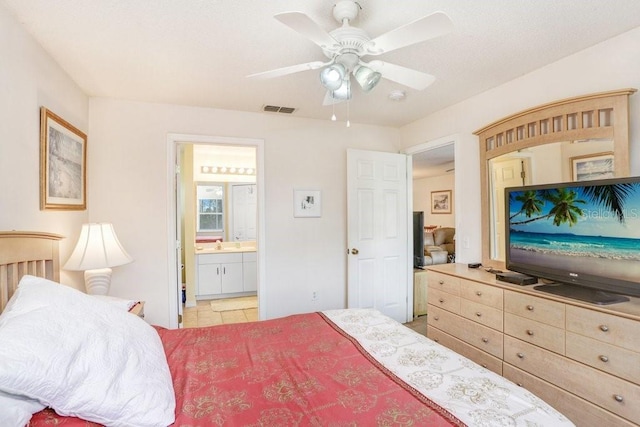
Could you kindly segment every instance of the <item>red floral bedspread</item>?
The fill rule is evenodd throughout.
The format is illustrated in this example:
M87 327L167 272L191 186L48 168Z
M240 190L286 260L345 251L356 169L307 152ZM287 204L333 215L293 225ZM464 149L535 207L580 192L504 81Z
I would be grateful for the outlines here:
M312 313L259 322L190 329L172 330L157 328L162 339L174 382L177 403L175 426L412 426L440 426L463 425L459 420L409 387L364 354L357 343L353 342L320 313ZM31 425L57 424L71 426L94 426L77 419L57 417L52 411L42 411L34 416Z

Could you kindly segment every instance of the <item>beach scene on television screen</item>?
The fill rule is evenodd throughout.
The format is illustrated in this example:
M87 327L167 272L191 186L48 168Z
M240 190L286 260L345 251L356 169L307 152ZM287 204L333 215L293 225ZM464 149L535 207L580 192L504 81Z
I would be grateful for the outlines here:
M640 183L613 184L515 191L509 193L509 253L511 262L532 264L543 266L640 282L640 204Z

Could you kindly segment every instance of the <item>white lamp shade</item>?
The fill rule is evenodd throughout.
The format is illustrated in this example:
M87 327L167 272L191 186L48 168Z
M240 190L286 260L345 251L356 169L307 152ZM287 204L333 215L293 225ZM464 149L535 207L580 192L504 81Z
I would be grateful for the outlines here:
M65 265L63 269L75 271L81 271L112 267L126 264L133 261L121 245L111 223L93 223L91 224L83 224L82 229L74 250Z

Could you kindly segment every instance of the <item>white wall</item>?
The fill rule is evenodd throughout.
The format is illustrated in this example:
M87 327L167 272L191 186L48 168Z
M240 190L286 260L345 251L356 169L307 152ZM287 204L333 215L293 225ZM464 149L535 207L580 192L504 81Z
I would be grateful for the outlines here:
M453 172L448 174L413 180L413 211L424 211L424 225L436 225L440 227L455 227L455 219L456 207L454 202L455 198L454 177ZM443 190L452 190L452 205L451 214L431 214L431 191L441 191Z
M441 111L399 129L354 124L348 130L343 124L258 113L244 113L201 108L151 104L88 98L6 11L0 6L0 115L0 180L3 184L0 211L0 228L50 231L68 236L60 243L63 263L70 252L83 221L113 221L121 240L136 262L114 269L112 294L146 300L148 320L158 324L168 324L167 219L167 132L253 138L265 140L267 268L268 318L298 312L344 306L346 275L346 148L394 151L457 133L454 207L458 239L469 243L457 248L460 263L480 260L480 205L478 140L471 132L505 116L544 103L573 96L628 87L640 87L640 27ZM88 134L88 210L71 212L39 211L39 108L44 105ZM320 188L323 192L323 217L318 219L293 219L292 214L293 188ZM631 96L631 173L640 175L640 94ZM63 273L63 280L81 288L81 273ZM320 289L319 301L312 304L308 295L311 289Z
M481 259L481 237L479 171L479 142L473 131L511 114L542 104L560 99L592 93L631 87L640 89L640 27L617 37L558 61L508 83L475 96L446 109L437 112L402 128L402 146L406 148L455 133L461 136L455 152L455 187L457 194L456 220L457 234L460 241L468 241L468 245L459 245L457 256L458 262L471 262ZM630 96L630 157L632 174L640 176L640 94Z
M302 119L267 113L249 113L180 106L129 102L107 99L92 99L90 103L90 135L93 142L89 165L92 221L113 221L121 242L136 262L113 269L112 295L146 300L145 312L150 323L166 325L169 320L168 302L167 175L167 133L263 139L265 148L266 254L266 273L267 317L271 318L298 312L345 307L346 297L346 148L353 148L397 152L399 148L399 129L352 124L349 129L342 123ZM293 218L293 189L322 189L322 218ZM311 302L311 290L319 290L318 302Z
M26 32L23 28L4 7L0 5L0 57L2 61L0 68L0 172L1 191L0 212L0 230L13 230L46 231L61 234L66 237L59 243L62 263L66 261L80 232L81 224L87 221L88 211L40 211L39 206L39 108L44 106L83 131L87 133L88 117L88 98L80 89ZM82 274L63 272L61 278L62 282L84 289ZM92 141L90 135L87 145L89 156L92 149Z

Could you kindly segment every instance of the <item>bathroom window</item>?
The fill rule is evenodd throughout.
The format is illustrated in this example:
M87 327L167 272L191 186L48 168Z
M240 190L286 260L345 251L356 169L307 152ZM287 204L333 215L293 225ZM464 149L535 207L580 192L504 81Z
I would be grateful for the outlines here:
M222 184L214 184L210 183L204 184L197 184L197 232L213 232L222 233L224 230L224 187Z

